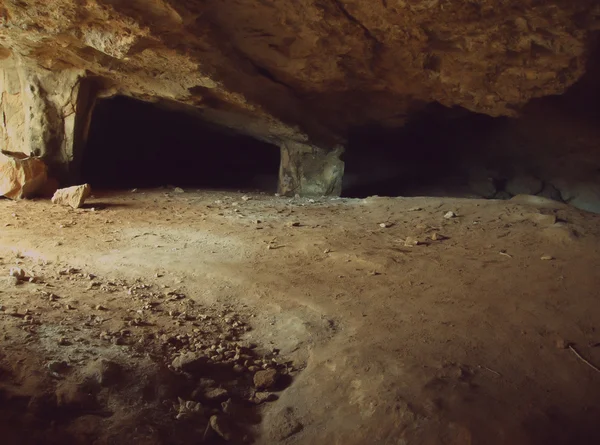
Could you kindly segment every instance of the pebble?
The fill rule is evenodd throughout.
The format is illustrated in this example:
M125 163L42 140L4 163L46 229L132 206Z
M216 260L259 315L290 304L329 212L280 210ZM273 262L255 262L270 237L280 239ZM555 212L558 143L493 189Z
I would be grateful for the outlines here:
M452 211L448 211L444 216L445 219L451 219L456 217L457 215Z
M416 238L412 237L407 237L404 242L404 246L409 247L413 247L419 245L420 243Z
M540 259L545 261L549 261L554 259L555 258L549 255L542 255Z
M222 401L228 398L228 392L226 389L220 388L209 388L204 391L204 398L209 401L213 402L214 401Z

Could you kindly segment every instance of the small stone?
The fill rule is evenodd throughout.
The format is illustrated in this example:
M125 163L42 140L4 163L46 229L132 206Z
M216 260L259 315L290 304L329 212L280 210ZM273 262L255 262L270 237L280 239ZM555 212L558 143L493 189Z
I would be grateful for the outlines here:
M379 224L379 227L383 228L387 228L391 226L391 225L392 224L383 222Z
M226 417L218 415L213 415L210 419L210 425L213 430L222 438L227 441L231 440L233 436L233 433L231 425Z
M22 268L15 267L10 269L9 274L12 277L14 277L18 279L18 280L22 280L26 277L26 273L25 272Z
M207 362L207 358L203 355L195 353L189 352L181 355L175 358L172 362L172 367L176 370L188 373L192 373L200 371L204 368Z
M277 370L273 369L269 369L256 372L253 379L255 387L260 390L269 389L275 386L277 382L278 374Z
M244 201L247 201L252 200L252 197L244 195L241 199Z
M443 240L447 238L445 236L440 234L436 232L435 231L432 235L431 233L431 240L436 241Z
M444 218L447 219L451 219L456 217L457 215L452 211L448 211L448 212L444 214Z
M544 261L549 261L554 259L554 257L550 255L542 255L540 259Z
M183 189L179 187L175 187L173 190L174 193L185 193L184 189Z
M288 222L286 225L289 227L299 227L300 225L300 223L298 222Z
M204 391L204 398L209 401L214 402L219 402L224 400L228 398L228 392L226 389L220 388L210 388Z
M275 394L267 392L256 392L254 396L254 403L259 404L265 402L269 402L277 400L277 396Z
M83 205L85 201L91 194L91 188L89 184L85 184L83 185L75 186L61 189L57 190L52 198L52 203L60 205L70 206L73 208L79 208Z
M58 344L61 346L68 346L72 344L66 337L61 337L59 340Z
M101 311L106 311L107 309L107 308L101 305L97 305L96 304L95 309Z
M404 242L404 246L409 247L413 247L419 245L420 243L416 238L412 237L407 237Z

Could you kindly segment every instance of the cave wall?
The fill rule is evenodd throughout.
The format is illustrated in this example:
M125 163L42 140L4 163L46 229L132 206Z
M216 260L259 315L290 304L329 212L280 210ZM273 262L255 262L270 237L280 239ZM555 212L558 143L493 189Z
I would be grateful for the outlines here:
M379 2L344 0L257 1L121 0L4 0L0 5L0 59L15 58L16 73L9 66L3 76L8 87L1 103L10 118L3 133L4 149L42 155L59 176L75 176L95 92L109 97L118 94L151 101L161 100L201 110L205 118L282 147L286 163L282 165L281 190L287 193L337 193L339 180L325 177L341 170L337 147L346 145L352 128L374 124L399 129L415 113L434 102L492 116L518 116L526 105L534 99L563 93L586 73L600 29L600 4L595 0L386 0ZM86 87L87 79L93 79L94 87Z
M39 69L23 63L15 57L8 57L0 62L0 92L1 96L0 109L3 121L0 130L1 149L3 153L39 157L43 159L51 168L55 177L66 178L72 169L78 148L82 149L93 105L94 89L82 70L66 70L55 72Z

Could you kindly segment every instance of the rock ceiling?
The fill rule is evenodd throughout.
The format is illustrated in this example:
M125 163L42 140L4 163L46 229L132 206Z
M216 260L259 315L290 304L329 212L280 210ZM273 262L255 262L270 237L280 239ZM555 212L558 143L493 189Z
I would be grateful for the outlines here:
M562 93L583 75L600 26L600 5L595 0L159 0L0 0L0 58L16 57L22 63L45 72L81 70L98 81L105 95L124 94L143 99L186 105L210 119L265 139L307 139L326 148L343 141L350 127L370 124L401 125L408 113L428 103L437 102L495 116L513 115L532 98Z

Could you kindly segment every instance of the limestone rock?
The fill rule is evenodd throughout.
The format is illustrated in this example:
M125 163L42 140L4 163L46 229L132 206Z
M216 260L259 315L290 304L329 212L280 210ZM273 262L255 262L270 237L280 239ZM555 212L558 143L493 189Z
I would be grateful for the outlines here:
M83 185L74 186L57 190L52 198L52 203L61 205L70 206L73 208L80 208L84 203L86 199L90 196L91 192L91 188L88 183Z
M192 373L200 371L203 369L207 362L207 358L205 356L197 354L190 352L181 355L175 358L172 362L172 366L175 370L182 371L188 373Z
M257 389L261 390L265 390L273 388L276 384L278 375L277 370L273 369L267 369L269 370L264 370L256 372L254 376L254 384Z
M506 185L506 191L513 195L535 195L541 192L543 188L543 182L537 178L533 176L529 175L521 175L513 178L508 181Z
M38 194L43 187L47 179L47 168L44 162L37 158L23 156L13 156L2 153L0 155L0 195L4 196L11 199L20 199L33 197Z

